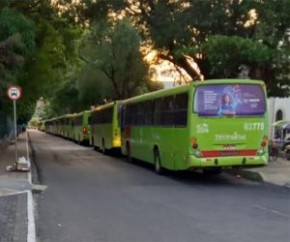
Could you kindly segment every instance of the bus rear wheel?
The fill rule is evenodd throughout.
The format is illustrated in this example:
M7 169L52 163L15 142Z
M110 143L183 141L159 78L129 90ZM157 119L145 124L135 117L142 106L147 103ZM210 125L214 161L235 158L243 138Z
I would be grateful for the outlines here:
M155 149L154 152L154 169L157 174L162 175L164 171L162 167L160 155L158 149Z

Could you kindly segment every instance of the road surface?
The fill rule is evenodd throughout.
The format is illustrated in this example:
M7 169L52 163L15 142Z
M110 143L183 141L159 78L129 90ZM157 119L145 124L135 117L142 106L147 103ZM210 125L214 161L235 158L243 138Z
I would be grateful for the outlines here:
M126 163L124 158L103 155L91 148L80 146L70 141L37 131L30 131L29 135L34 152L34 160L38 169L38 179L40 183L47 186L46 191L35 195L37 214L36 223L38 241L45 242L95 242L189 242L193 241L202 242L290 242L290 191L282 188L250 181L224 174L218 177L206 178L199 174L169 174L162 176L155 174L150 166Z

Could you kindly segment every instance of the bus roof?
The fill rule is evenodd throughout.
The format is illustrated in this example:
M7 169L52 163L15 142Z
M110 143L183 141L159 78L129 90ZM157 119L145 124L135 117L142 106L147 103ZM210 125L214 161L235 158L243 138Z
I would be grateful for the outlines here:
M109 108L113 106L117 103L121 101L114 101L112 102L111 102L104 104L98 106L93 109L92 112L93 112Z
M122 101L124 104L137 101L143 101L154 98L160 97L177 94L185 92L191 89L191 88L203 85L222 84L255 84L264 85L264 82L260 80L242 79L211 79L209 80L192 82L185 85L175 87L168 89L164 89L144 94L127 99Z
M84 115L89 114L93 111L89 110L84 110L84 111L77 113L73 114L74 117L78 117Z

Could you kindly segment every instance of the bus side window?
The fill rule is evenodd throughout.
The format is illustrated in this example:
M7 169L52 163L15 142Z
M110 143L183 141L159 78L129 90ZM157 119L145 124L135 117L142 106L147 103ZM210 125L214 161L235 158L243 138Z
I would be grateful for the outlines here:
M130 111L131 119L131 123L132 125L136 125L138 122L138 115L137 104L133 104L131 107L131 113Z
M150 99L149 101L145 101L144 104L144 114L143 112L144 125L152 125L153 123L153 103Z
M154 118L154 125L156 125L157 126L162 124L162 101L164 101L160 98L158 99L156 99L154 105L155 105Z
M179 94L175 96L175 102L174 125L177 126L186 126L187 124L187 115L188 97L188 93L182 93L184 94Z
M174 125L174 121L175 109L176 109L175 104L174 96L169 96L164 99L164 116L163 125L169 126L173 126Z
M136 123L138 125L143 125L144 123L145 114L144 111L145 111L144 108L144 103L142 102L137 104Z
M125 115L125 123L124 121L125 126L134 124L134 109L133 105L129 105L124 109L125 113L124 111Z

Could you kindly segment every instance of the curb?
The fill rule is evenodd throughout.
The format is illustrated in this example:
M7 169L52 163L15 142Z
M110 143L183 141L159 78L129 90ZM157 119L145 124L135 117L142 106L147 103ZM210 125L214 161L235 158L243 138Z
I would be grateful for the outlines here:
M239 175L245 179L247 179L253 181L260 182L274 186L278 187L285 188L285 189L290 191L290 183L286 183L282 185L276 184L272 182L268 181L267 180L265 176L260 172L246 170L240 169L231 169L233 170L228 170L228 173L231 175L235 176Z
M290 183L285 183L283 186L284 188L289 189L290 192Z
M30 153L31 155L32 153L31 143L28 130L26 130L26 143L27 155L28 159L30 162L30 170L28 174L28 180L32 187L31 186L31 190L28 190L27 193L27 242L36 242L36 228L34 214L35 213L34 208L33 190L32 175L32 163L30 158L29 157Z

